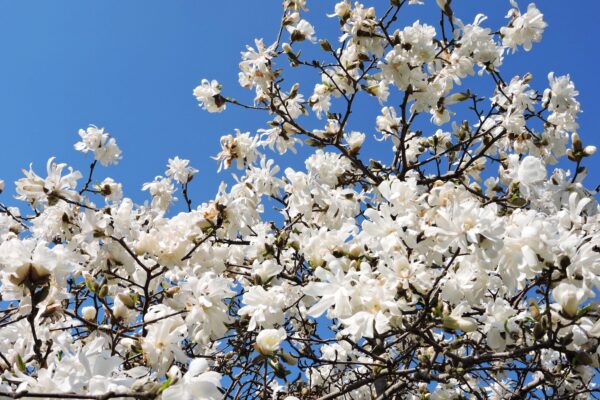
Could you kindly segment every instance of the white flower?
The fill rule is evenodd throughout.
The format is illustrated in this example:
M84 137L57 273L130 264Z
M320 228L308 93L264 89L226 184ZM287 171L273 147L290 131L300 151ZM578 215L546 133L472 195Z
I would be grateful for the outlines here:
M239 82L242 87L251 88L256 87L256 93L255 102L259 102L266 96L265 92L268 92L269 86L275 76L274 72L271 69L271 60L274 56L275 44L266 47L262 39L255 39L255 49L247 45L247 51L242 53L242 60L239 65L240 70L239 75Z
M135 318L135 314L133 310L133 306L131 298L129 295L120 293L115 296L113 304L112 315L116 318L125 322L132 322Z
M209 112L221 112L225 110L226 106L225 98L220 95L221 87L219 83L215 80L210 81L203 79L200 85L194 89L193 93L199 102L201 107Z
M82 140L74 145L75 149L86 154L90 151L94 153L94 158L104 166L112 164L116 164L121 157L121 151L117 145L115 139L110 137L109 133L105 132L104 128L98 128L91 124L86 130L80 129L79 134Z
M383 107L381 111L381 115L376 117L376 129L381 132L386 134L390 134L397 131L400 128L401 118L397 118L395 109L392 107Z
M528 185L534 184L538 183L542 181L546 178L547 174L546 168L542 160L534 156L527 156L520 162L518 170L517 175L519 182Z
M174 360L181 361L185 360L185 354L181 347L181 342L185 337L187 330L183 320L179 315L161 320L149 325L147 336L142 340L142 348L144 355L148 362L153 368L157 369L160 375L164 374ZM149 313L146 320L159 319L158 315ZM172 310L166 313L171 314Z
M455 58L467 57L475 63L482 65L489 63L497 67L502 64L502 59L503 47L496 43L493 38L492 32L490 28L482 28L481 25L487 18L484 14L478 14L475 18L473 24L464 25L462 28L463 35L458 42L461 46L454 52Z
M317 41L314 36L315 32L314 27L307 21L301 18L296 25L289 25L285 28L290 32L292 41L299 42L306 40L313 42Z
M245 165L250 165L254 163L260 154L257 150L259 143L259 136L253 136L248 132L243 133L236 129L236 136L230 135L222 136L220 141L221 143L222 150L214 159L219 161L219 171L223 168L228 169L235 160L238 169L243 169Z
M79 171L74 171L69 167L69 173L62 177L62 172L68 165L63 163L58 164L54 163L54 156L47 161L47 178L43 179L34 172L31 165L29 171L23 170L25 177L20 179L16 182L18 199L29 201L35 205L46 202L50 205L56 204L61 199L65 199L75 201L79 200L79 195L75 190L78 181L82 176Z
M572 317L577 314L579 306L586 297L586 291L582 288L576 286L570 283L565 282L561 282L552 290L552 296L559 304L564 313L569 316Z
M283 270L283 266L279 265L276 261L277 260L269 259L261 262L257 261L253 262L252 273L260 278L262 282L267 282L270 278L275 276L279 274Z
M164 178L161 176L156 176L153 182L149 182L144 184L142 188L143 191L148 190L152 197L152 207L162 210L167 210L171 203L176 199L173 195L175 191L175 188L170 178Z
M285 329L280 328L278 329L267 329L261 330L258 334L256 338L256 350L265 355L270 355L279 350L281 342L285 340L287 336Z
M526 14L521 14L516 3L512 0L513 8L509 12L507 17L512 19L509 26L500 29L504 46L515 50L518 45L522 45L527 52L532 49L532 42L541 42L543 32L547 25L543 18L543 14L538 10L534 3L529 4Z
M389 319L381 312L374 313L365 311L361 311L348 318L341 319L341 321L346 327L341 333L347 334L357 340L363 337L370 338L374 338L374 332L383 333L389 328Z
M465 332L471 332L475 330L478 325L471 319L460 317L446 317L444 320L444 326L449 327L455 329L459 329Z
M331 14L328 16L332 17L336 16L340 18L344 18L349 15L350 11L351 11L352 5L349 1L346 0L338 2L335 6L334 13L335 14Z
M122 188L122 184L114 181L113 178L106 178L97 186L100 193L104 196L107 201L111 201L115 202L120 200L123 196Z
M245 305L237 312L241 316L250 316L250 321L247 329L253 331L258 327L271 327L276 324L283 324L284 314L283 310L286 299L281 286L275 286L267 291L261 286L252 286L243 295L243 302Z
M191 361L187 372L183 375L182 379L169 386L162 393L161 400L217 400L222 398L222 394L219 390L220 386L221 375L213 371L209 371L208 364L205 359L197 358Z
M168 160L166 175L171 178L182 184L188 183L192 178L198 171L198 170L190 166L189 165L189 160L185 159L181 159L177 156L172 159Z
M345 274L340 265L336 263L330 266L330 271L320 267L315 271L315 275L320 281L311 283L305 287L304 293L315 298L319 298L318 302L309 309L308 314L316 318L328 310L328 316L332 318L349 317L352 313L352 308L350 299L355 290L355 273L351 272Z
M309 98L309 102L311 106L317 117L320 119L322 114L328 112L330 108L331 104L331 94L332 90L329 85L323 84L316 84L314 90L313 95Z
M91 306L85 306L87 307L83 307L81 313L83 318L88 321L95 321L97 312L95 307Z
M193 341L197 343L206 343L224 335L227 331L227 323L231 322L231 319L227 312L226 300L236 293L231 289L232 280L223 277L218 275L213 272L206 272L200 278L190 277L186 283L181 286L181 295L178 300L185 303L189 312L186 317L186 323L188 327L189 334Z
M366 137L364 133L354 131L349 134L345 135L345 138L349 148L349 152L352 154L357 154L360 149Z

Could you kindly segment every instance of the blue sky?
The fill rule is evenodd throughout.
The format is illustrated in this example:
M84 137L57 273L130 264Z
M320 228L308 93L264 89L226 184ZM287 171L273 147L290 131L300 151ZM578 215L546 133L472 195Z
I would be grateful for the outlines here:
M232 108L221 114L209 114L201 110L191 93L202 78L216 78L225 86L224 94L249 101L251 94L237 85L237 67L240 51L256 37L264 37L268 43L274 39L282 9L279 1L121 0L52 0L0 1L0 47L3 57L0 67L0 177L8 184L1 201L12 204L13 182L21 176L20 170L33 162L36 170L43 175L46 161L51 155L84 171L90 160L72 149L79 128L92 124L106 128L117 140L125 156L118 166L101 169L97 177L111 176L124 183L125 194L139 201L147 197L140 192L141 184L162 173L167 159L176 155L189 159L201 171L192 184L191 194L196 202L212 198L220 180L228 177L229 173L217 175L217 163L209 158L218 152L220 136L237 128L253 131L264 126L266 115ZM600 145L600 140L595 128L600 106L594 97L600 88L595 65L600 47L594 39L600 2L547 0L538 4L549 24L542 43L528 53L521 51L506 60L502 71L506 77L532 71L536 88L545 88L547 72L570 73L578 87L583 110L580 133L585 144ZM477 10L489 14L489 26L498 27L510 5L508 1L454 0L456 15L471 22ZM316 26L318 36L335 40L337 22L322 16L333 9L334 1L312 0L308 17ZM439 16L431 17L436 2L426 0L427 6L411 8L399 17L404 26L417 18L435 25ZM377 102L363 108L368 118L355 121L357 127L371 134ZM600 183L600 157L587 163L592 171L586 180L591 188ZM389 2L380 0L371 2L382 11ZM312 81L303 86L306 94L312 87ZM524 10L528 3L520 2Z

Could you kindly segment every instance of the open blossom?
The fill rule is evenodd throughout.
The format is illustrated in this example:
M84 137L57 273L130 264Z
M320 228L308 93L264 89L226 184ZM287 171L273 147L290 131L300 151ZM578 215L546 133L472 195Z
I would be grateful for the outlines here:
M392 107L384 107L381 111L381 115L376 117L376 129L381 132L385 134L390 134L398 130L401 122L401 118L398 118L395 109Z
M221 88L220 84L215 80L209 81L204 79L199 86L194 89L193 94L199 102L201 107L209 112L221 112L225 110L226 106L226 101L220 94Z
M185 159L181 159L178 157L174 157L173 159L169 159L167 167L166 175L171 178L182 184L188 183L192 178L198 171L198 170L188 165L190 161Z
M517 4L512 0L513 9L509 11L507 17L512 19L509 26L501 28L502 39L505 46L515 50L518 45L522 45L527 52L532 49L532 42L541 42L543 32L547 26L542 14L533 3L530 3L526 13L521 14Z
M221 386L220 382L221 378L220 374L214 371L209 371L209 367L206 360L199 358L191 361L187 371L182 378L165 389L162 393L161 400L216 400L221 399L222 395L219 389Z
M253 274L257 275L263 282L267 281L278 274L283 270L283 266L277 264L276 260L269 259L262 262L255 261L253 265Z
M546 169L542 161L535 157L531 156L527 156L520 162L519 167L517 174L519 181L525 184L534 184L543 181L546 177L547 174Z
M280 34L270 45L258 38L242 50L238 80L250 93L249 102L224 98L216 81L203 80L193 93L208 112L222 112L228 103L264 116L263 125L222 135L216 160L220 171L229 168L215 194L192 178L198 172L187 159L171 157L164 172L141 186L148 196L139 203L115 177L105 176L102 166L117 163L122 153L106 130L92 126L81 130L74 148L95 158L83 174L50 157L44 177L30 167L16 183L16 199L25 202L20 209L5 198L0 205L0 398L57 398L268 399L423 399L586 398L596 394L600 361L600 206L591 181L595 149L579 126L579 91L569 76L550 73L546 83L525 72L512 77L504 70L518 46L528 50L541 39L547 24L533 3L522 13L513 1L505 26L495 26L483 13L466 20L451 0L419 10L420 21L406 20L420 0L394 1L385 9L346 0L337 2L332 12L340 32L317 43L306 0L284 0ZM199 188L204 198L191 209L191 195ZM174 203L177 190L183 191L185 204ZM315 88L304 95L299 88Z
M221 143L222 151L214 158L219 161L219 171L223 168L228 169L235 160L238 169L242 169L246 165L252 164L257 158L259 154L257 150L258 140L256 137L252 138L249 132L243 133L236 129L236 135L226 135L221 137Z
M301 19L294 25L289 25L285 28L290 32L292 41L300 42L305 40L314 41L316 40L314 36L315 32L314 28L307 20Z
M123 197L122 184L114 181L112 178L108 177L101 182L97 186L100 193L104 196L106 200L111 201L118 201Z
M347 135L346 136L345 138L349 148L350 153L355 154L359 151L361 147L365 140L365 134L363 133L354 131Z
M267 291L262 286L251 286L243 297L244 306L237 313L242 316L250 316L250 321L248 327L249 330L254 330L258 327L269 328L276 324L282 324L284 316L283 310L285 303L285 295L280 287L275 287Z
M275 44L268 46L265 45L263 39L255 39L255 48L247 46L247 51L242 52L242 60L239 65L240 71L238 75L238 79L241 86L247 88L255 88L256 92L255 103L262 101L267 95L268 88L276 75L272 68L271 60L275 55Z
M318 119L320 119L322 114L326 114L329 110L331 105L331 94L333 90L329 85L325 84L316 84L314 90L313 95L309 98L309 102Z
M175 191L174 186L172 182L169 178L165 178L161 176L157 176L152 182L145 183L142 188L143 191L148 190L152 197L152 206L162 210L166 210L175 199L173 195Z
M82 178L82 174L78 171L68 168L69 173L63 176L62 172L68 165L64 163L54 163L54 158L50 158L47 163L47 176L44 180L34 172L31 165L29 171L22 170L25 177L18 180L16 184L16 190L18 194L18 199L29 201L35 204L47 202L49 205L53 205L62 198L69 200L77 200L79 196L75 189L78 180Z
M45 240L36 240L30 239L21 240L15 239L4 241L0 244L0 249L2 253L0 256L0 264L3 268L2 275L6 282L16 285L22 285L28 281L43 282L52 278L59 282L64 282L70 273L74 272L78 259L75 254L71 253L61 245L51 246ZM8 298L5 294L4 298Z
M186 327L180 316L174 316L160 321L154 324L152 324L142 344L142 349L145 357L151 366L164 373L174 360L181 361L185 359L185 355L182 350L180 344L185 337ZM146 320L154 319L157 317L149 314L151 317Z
M546 105L551 112L548 118L549 122L556 124L558 132L565 131L575 131L578 127L576 120L577 116L580 111L580 104L576 98L579 94L569 75L555 76L552 71L548 76L550 87L544 91L543 96L542 103Z
M350 272L346 275L339 264L333 264L330 272L320 267L315 272L315 276L318 277L320 282L312 283L305 288L304 292L311 296L319 298L318 302L311 307L308 312L312 317L318 317L327 311L330 316L334 318L345 317L350 315L352 311L352 307L350 299L355 290L354 285L355 274Z
M115 139L111 137L108 132L105 132L104 128L98 128L91 124L87 129L80 129L79 134L82 140L74 145L75 149L84 153L93 152L95 160L99 161L104 166L112 164L116 164L121 157L121 150L117 145Z
M346 0L336 3L333 14L327 15L330 17L346 18L349 15L352 8L352 4L349 1Z

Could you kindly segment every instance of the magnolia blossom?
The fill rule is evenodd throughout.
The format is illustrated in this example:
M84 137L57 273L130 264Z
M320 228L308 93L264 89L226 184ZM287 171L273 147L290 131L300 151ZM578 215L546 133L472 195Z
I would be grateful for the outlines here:
M519 167L517 174L519 181L525 184L533 184L541 182L545 179L547 174L545 166L541 160L535 157L531 156L527 156L520 162Z
M565 314L572 317L576 315L579 307L583 300L587 297L585 289L566 282L561 282L558 286L553 289L552 293L553 297L558 303Z
M97 311L95 307L91 306L87 306L82 309L81 314L84 319L88 321L93 321L96 319Z
M173 195L175 189L172 182L169 178L165 178L161 176L157 176L152 182L145 183L142 188L143 191L148 190L152 197L152 203L154 207L165 210L169 207L172 202L177 199Z
M226 100L220 95L221 89L220 84L215 80L209 81L204 79L199 86L196 87L193 92L201 107L209 112L220 112L225 110L226 106Z
M541 39L547 26L542 13L533 3L523 13L513 1L504 27L480 13L466 19L450 0L419 10L420 21L409 20L422 0L392 1L385 9L346 0L330 5L338 35L320 34L318 45L308 0L284 0L282 20L274 42L256 38L242 50L237 81L251 93L226 97L217 81L203 80L193 92L201 107L212 113L239 106L254 113L258 126L221 135L215 170L228 170L215 190L202 187L205 199L193 202L196 169L179 155L168 159L163 176L149 177L141 189L150 195L137 204L138 197L101 167L118 162L122 153L106 130L93 126L80 130L75 148L92 159L84 172L49 158L46 174L38 175L31 165L15 183L16 205L10 187L0 184L0 293L0 398L329 399L345 397L349 399L590 398L597 395L600 363L600 208L591 181L595 147L579 127L579 90L568 75L506 75L518 46L528 50ZM366 105L380 103L376 112Z
M270 355L279 350L281 342L286 339L287 334L284 329L281 328L277 329L267 329L261 330L258 334L256 338L256 348L261 354L266 355Z
M104 196L107 201L111 201L115 202L121 200L123 196L122 184L114 181L112 178L108 177L101 182L97 185L97 187L100 193Z
M510 0L514 8L508 13L507 17L512 19L509 26L501 28L501 32L503 39L503 43L505 46L515 50L517 45L522 45L527 52L532 49L532 42L540 42L542 38L542 34L547 26L542 14L533 3L530 3L525 14L521 14L515 0Z
M209 371L208 363L202 359L195 359L191 361L187 371L180 380L168 386L162 393L162 400L216 400L221 398L220 386L221 375L213 371Z
M142 349L149 364L159 371L164 373L174 360L182 361L186 358L180 346L180 342L185 338L186 328L181 317L174 317L162 320L152 325L142 344Z
M77 186L77 181L82 178L82 174L78 171L74 171L64 163L56 164L53 157L47 161L47 176L44 180L33 171L31 164L29 171L23 170L24 178L19 179L16 183L16 190L18 195L18 199L28 201L35 205L39 203L48 203L48 205L55 205L60 198L65 198L68 200L74 200L78 199L78 193L73 189ZM68 168L69 173L62 177L62 171L66 168Z
M74 145L75 149L84 153L93 152L95 160L99 161L104 166L112 164L116 164L121 157L121 151L117 145L115 139L109 136L109 134L102 128L98 128L91 124L86 130L80 129L79 134L82 140Z
M290 32L292 41L305 41L303 40L316 41L314 36L315 32L314 27L307 21L301 18L296 24L287 26L287 30ZM294 20L298 18L296 15L292 14L291 18L289 19Z
M171 178L182 184L188 183L192 178L199 170L189 166L189 160L181 159L179 157L175 157L168 160L166 175Z

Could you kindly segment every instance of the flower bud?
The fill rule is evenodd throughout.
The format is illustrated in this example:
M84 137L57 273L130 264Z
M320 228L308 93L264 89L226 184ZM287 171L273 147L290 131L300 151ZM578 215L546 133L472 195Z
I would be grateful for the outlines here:
M113 307L113 309L112 309L114 317L120 320L126 320L129 315L130 311L128 307L127 307L122 300L122 298L126 296L121 296L117 295L114 300Z
M577 315L578 309L585 296L584 290L570 283L562 282L553 289L552 296L559 304L564 314L570 317L574 317Z
M445 105L450 105L467 100L471 97L470 93L468 91L464 93L461 92L457 93L455 93L447 97L444 102Z
M589 145L584 148L583 152L585 156L590 156L594 154L597 150L596 146L590 145Z
M464 332L471 332L476 330L477 325L475 321L468 319L460 317L447 316L443 318L443 326L448 329L456 329L460 330Z
M320 45L322 49L329 52L333 50L332 49L331 45L329 41L325 39L324 39L320 41Z
M581 152L583 148L582 143L578 134L577 133L573 133L572 135L572 139L573 149L575 153L577 153Z
M256 338L256 343L255 347L258 352L264 355L270 355L279 349L281 343L286 337L286 331L282 328L278 329L265 329L260 332L259 333Z
M282 46L282 48L284 52L289 54L293 52L292 47L287 43L283 43Z
M281 359L286 363L289 365L295 365L297 364L297 360L290 354L284 351L283 351L281 355Z
M530 299L530 305L529 310L531 314L532 318L533 318L537 321L539 321L541 317L541 314L538 306L534 299Z
M81 312L82 316L86 321L90 322L95 321L97 312L96 308L92 306L87 306L83 308Z
M98 295L101 299L105 298L108 293L108 287L105 285L101 287L100 288L98 291Z
M133 309L135 306L134 300L133 299L130 295L121 293L120 292L117 296L122 303L129 309Z

